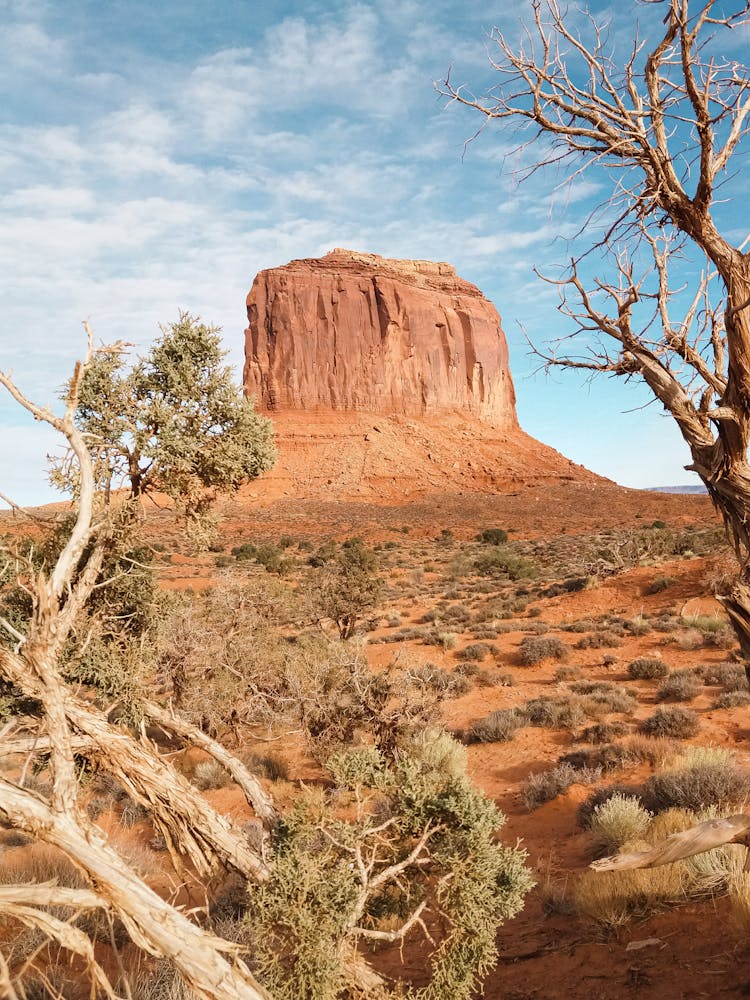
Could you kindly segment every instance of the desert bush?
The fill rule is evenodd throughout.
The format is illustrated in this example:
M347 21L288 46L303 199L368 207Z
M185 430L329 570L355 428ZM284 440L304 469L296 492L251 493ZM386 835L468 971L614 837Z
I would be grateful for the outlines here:
M700 728L700 721L696 713L689 709L675 706L673 707L659 707L653 715L642 721L639 728L644 734L652 736L664 736L676 739L686 739L696 735Z
M631 662L628 666L628 675L631 679L640 680L648 680L666 677L669 671L667 664L659 658L653 657L642 657Z
M701 668L701 674L704 684L712 686L716 685L721 686L726 691L747 691L748 687L747 676L743 665L732 663L723 663L714 665L706 665Z
M652 816L635 797L616 793L595 807L589 825L598 851L605 853L613 853L628 841L640 839L648 829Z
M577 768L568 763L562 763L552 769L529 776L521 785L520 790L521 799L526 808L531 811L550 801L566 791L574 784L590 784L599 780L601 776L601 770L597 768Z
M596 809L617 795L624 798L633 799L643 806L640 788L619 784L616 784L596 789L578 806L577 817L578 825L584 829L588 829Z
M451 672L430 662L421 666L408 668L407 675L410 681L419 686L426 686L440 696L445 697L458 697L468 692L471 688L471 682L467 676L458 672Z
M615 648L622 645L622 640L611 631L601 631L582 636L575 644L575 649L604 648Z
M525 666L535 665L546 659L553 658L559 660L563 659L567 654L567 647L559 638L542 636L527 636L520 642L518 653L521 664Z
M745 707L750 704L750 692L738 690L734 691L726 691L719 695L714 702L712 707L716 709L729 709L741 707Z
M498 545L504 545L508 540L508 534L504 529L498 528L492 528L490 529L485 529L476 536L475 540L483 544Z
M466 735L467 742L476 743L506 742L511 740L518 729L526 725L526 719L523 713L514 708L496 710L474 723L468 731Z
M600 705L603 710L618 713L632 713L637 705L637 700L631 691L607 681L579 681L571 684L571 690L577 694L585 696L589 701Z
M447 931L430 953L432 984L438 983L439 994L465 1000L474 995L484 973L495 962L497 927L519 910L532 883L523 852L495 842L494 832L503 821L494 804L469 784L461 748L443 734L405 746L398 761L390 764L372 748L337 755L328 762L335 786L328 795L320 790L304 795L284 818L272 839L273 871L267 882L248 884L247 928L253 947L253 964L264 985L277 1000L330 1000L342 994L346 980L344 939L353 923L376 929L403 925L418 900L430 901L440 892L439 908ZM373 845L373 866L364 875L354 861L356 844ZM420 833L434 825L435 832L416 853L413 864L402 863L417 846ZM350 802L350 819L341 819L341 803ZM428 861L434 878L425 881L422 862Z
M628 732L628 727L625 723L613 721L613 722L596 723L586 728L581 732L580 741L596 744L606 744Z
M579 679L582 675L582 671L579 667L570 665L564 665L557 668L553 676L553 680L558 683L567 682Z
M651 776L644 785L644 802L654 813L673 808L685 809L697 812L714 806L723 807L743 803L750 795L750 776L738 765L730 753L705 753L694 755L684 755L671 765Z
M679 745L675 740L662 736L636 735L629 737L623 744L629 760L635 763L647 763L653 766L661 765L666 760L677 752Z
M533 562L508 550L494 547L489 551L482 554L474 561L474 568L480 575L489 576L505 576L514 581L533 577L538 572Z
M698 695L700 686L694 672L690 671L670 673L658 689L656 697L658 701L690 701Z
M547 728L561 728L570 729L580 725L586 720L587 716L582 698L572 695L555 697L543 696L530 700L524 707L524 712L530 725Z
M473 643L460 650L455 654L458 659L472 661L483 661L491 651L491 647L481 642L479 643Z

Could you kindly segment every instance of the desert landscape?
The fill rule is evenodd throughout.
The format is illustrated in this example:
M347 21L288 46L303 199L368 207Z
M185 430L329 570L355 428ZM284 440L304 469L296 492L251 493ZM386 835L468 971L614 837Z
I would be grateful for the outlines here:
M707 496L625 490L564 458L519 429L502 327L494 307L450 267L338 250L259 275L248 298L245 390L271 418L279 453L274 468L219 502L208 551L197 551L167 495L142 500L126 590L111 593L98 615L140 616L137 657L109 633L78 627L66 682L80 709L71 733L78 763L79 808L142 882L177 912L226 941L276 996L449 996L448 987L435 986L429 955L455 932L456 915L430 894L440 882L437 859L427 861L427 888L395 879L408 904L374 902L359 946L375 983L327 988L320 957L309 956L311 985L290 953L275 967L257 941L272 930L281 956L297 940L278 915L258 920L270 905L237 873L272 864L274 835L264 808L288 825L303 801L324 802L331 844L352 819L355 801L339 771L348 751L393 753L394 767L444 732L453 740L440 751L504 817L499 841L513 851L517 896L496 934L497 961L449 995L518 999L745 996L750 897L744 845L732 844L651 870L597 873L589 865L606 854L646 849L706 818L741 813L749 791L747 712L750 695L734 632L718 600L735 571L724 529ZM144 930L115 909L97 910L84 897L47 910L91 941L90 953L8 899L1 931L6 996L84 998L111 982L117 996L178 999L192 995L169 963L143 949ZM94 880L72 853L7 805L0 860L3 887L51 883L82 893ZM17 788L42 803L55 796L55 764L38 748L51 737L49 724L38 730L19 674L4 690L3 791ZM250 846L247 866L189 845L201 818L187 815L181 842L150 797L169 774L181 781ZM21 628L18 587L44 540L68 509L63 507L5 513L4 620ZM85 749L99 738L84 713L102 712L109 733L128 731L164 774L143 786L120 762ZM329 903L313 895L332 873L299 867L295 879L311 879L311 899L288 903L327 926ZM382 843L402 859L410 847ZM216 753L220 743L242 771ZM422 901L410 919L408 900Z

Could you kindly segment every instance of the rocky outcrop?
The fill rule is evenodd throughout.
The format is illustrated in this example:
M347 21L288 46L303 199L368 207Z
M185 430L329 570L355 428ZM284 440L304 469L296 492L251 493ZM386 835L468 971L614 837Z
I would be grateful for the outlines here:
M247 301L248 321L244 383L259 409L269 412L308 411L357 411L393 416L428 416L450 411L471 415L500 428L517 428L514 390L509 369L507 345L497 311L475 286L459 277L449 263L389 259L374 255L337 249L318 259L301 260L257 274Z

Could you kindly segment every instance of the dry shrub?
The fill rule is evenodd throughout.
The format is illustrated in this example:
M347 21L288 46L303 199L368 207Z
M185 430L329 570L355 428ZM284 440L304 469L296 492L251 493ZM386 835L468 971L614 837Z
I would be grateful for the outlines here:
M661 658L653 657L641 657L631 662L628 666L628 675L630 679L639 680L646 680L662 678L667 676L668 672L668 667Z
M700 728L700 721L696 713L689 709L676 706L674 707L659 707L653 715L642 721L639 729L646 735L679 739L687 739L696 735Z
M599 780L601 776L601 768L577 767L565 762L552 769L529 776L522 784L520 790L521 799L528 810L533 810L567 791L572 784L590 784Z
M698 812L712 807L723 808L744 803L750 795L750 775L738 765L732 754L722 748L696 748L677 758L667 767L651 776L644 786L644 798L649 808L656 813L675 808Z
M659 765L676 753L678 746L674 740L666 737L645 735L633 735L623 742L629 760L640 763L647 763L653 766Z
M553 658L559 660L564 659L567 654L567 647L559 638L543 636L526 636L519 645L519 662L525 666L533 666L547 659Z
M660 686L657 692L657 701L690 701L698 695L700 688L695 672L689 670L670 674Z
M627 725L622 722L615 721L611 722L596 723L583 730L580 736L580 741L595 744L606 744L619 737L623 736L628 730Z
M715 709L729 709L745 707L750 703L750 693L746 691L738 691L724 691L715 701L712 707Z
M539 727L572 729L580 725L587 719L589 713L587 709L593 708L593 703L589 704L583 697L575 695L568 695L557 697L541 696L531 700L526 704L523 711L527 718L530 725Z
M474 743L507 742L512 739L517 729L526 724L525 716L515 708L510 708L493 711L483 718L474 723L466 735L467 742Z

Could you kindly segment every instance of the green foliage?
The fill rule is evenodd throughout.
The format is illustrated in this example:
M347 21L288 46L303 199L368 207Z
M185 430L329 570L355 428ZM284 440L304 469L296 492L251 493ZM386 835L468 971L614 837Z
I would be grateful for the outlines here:
M494 804L471 785L465 773L465 755L446 734L430 733L404 746L397 760L390 762L374 748L337 753L327 763L336 786L328 792L309 792L280 824L273 845L273 873L268 883L248 885L248 923L255 946L254 962L269 991L280 1000L331 1000L348 995L345 939L359 936L354 927L372 931L402 927L421 904L440 914L447 932L431 953L431 979L426 987L398 984L389 995L414 1000L470 1000L496 959L495 937L499 924L519 912L532 883L523 852L497 843L494 835L504 821ZM364 872L355 861L359 850L372 860L373 870ZM423 847L403 866L422 839ZM429 878L422 859L429 859Z
M474 561L474 566L479 575L490 576L505 576L514 581L535 576L537 571L533 562L508 550L497 547L493 547L490 551L482 554Z
M134 498L156 489L166 493L191 517L205 515L216 491L231 491L270 468L276 455L269 421L256 413L234 382L231 368L225 365L218 330L183 312L177 322L168 325L146 355L128 367L122 354L100 353L82 379L77 421L81 430L91 437L99 483L106 490L127 481ZM63 468L58 468L53 478L61 486L71 486Z
M382 580L376 575L377 559L374 552L366 547L360 538L353 538L344 542L334 558L326 561L311 581L310 597L314 610L319 614L334 621L342 639L351 638L364 614L375 607L382 591Z
M143 697L143 677L154 657L155 634L164 599L159 590L150 549L133 543L132 529L125 511L114 528L95 587L85 607L80 613L60 654L60 665L65 680L90 687L98 700L109 703L118 699L124 718L138 717L138 701ZM23 562L32 571L50 572L71 533L72 517L65 517L44 539L20 539L15 544L16 556L5 555L0 572L7 582L0 590L0 612L21 634L25 634L34 609L27 588L14 580L18 566ZM21 697L6 681L0 683L0 714L35 714L38 708L32 701ZM3 630L0 642L12 642ZM89 551L83 554L82 565L86 563Z
M491 545L504 545L508 540L508 534L504 529L498 528L492 528L490 529L485 529L476 536L475 540L481 543Z

